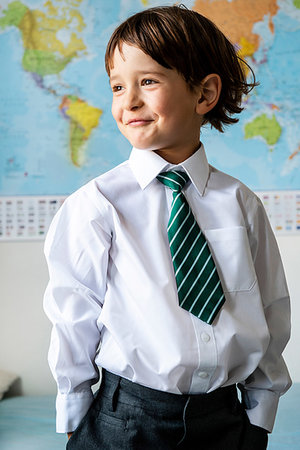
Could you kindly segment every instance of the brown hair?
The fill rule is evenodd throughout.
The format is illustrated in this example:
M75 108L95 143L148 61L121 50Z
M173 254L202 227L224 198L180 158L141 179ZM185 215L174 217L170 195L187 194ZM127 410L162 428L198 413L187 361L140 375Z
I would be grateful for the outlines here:
M205 115L203 124L209 123L219 131L224 132L224 125L228 125L239 121L231 115L242 112L241 102L243 94L247 94L257 85L253 71L246 62L237 56L235 48L214 23L202 15L183 6L167 6L151 8L138 13L130 17L116 28L108 43L105 56L105 67L109 76L112 65L114 52L117 46L121 52L122 43L136 46L165 68L177 70L183 77L191 89L200 85L202 80L211 73L216 73L222 78L222 88L219 100L216 106ZM251 71L253 82L248 84L246 72L247 69Z

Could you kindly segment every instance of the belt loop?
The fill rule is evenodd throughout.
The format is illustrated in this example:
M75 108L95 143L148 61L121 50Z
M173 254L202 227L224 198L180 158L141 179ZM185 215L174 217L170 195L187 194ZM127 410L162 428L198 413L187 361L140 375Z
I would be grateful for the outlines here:
M114 379L114 387L112 392L111 401L111 410L113 413L116 409L117 404L118 400L118 396L120 384L121 378L119 375L115 381Z

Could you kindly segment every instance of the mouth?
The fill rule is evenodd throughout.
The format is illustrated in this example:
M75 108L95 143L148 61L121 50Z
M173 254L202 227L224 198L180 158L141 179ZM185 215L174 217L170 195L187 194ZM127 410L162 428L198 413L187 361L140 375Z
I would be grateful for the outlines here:
M152 122L153 121L152 119L136 118L135 119L131 119L124 123L127 125L132 126L141 126L146 125Z

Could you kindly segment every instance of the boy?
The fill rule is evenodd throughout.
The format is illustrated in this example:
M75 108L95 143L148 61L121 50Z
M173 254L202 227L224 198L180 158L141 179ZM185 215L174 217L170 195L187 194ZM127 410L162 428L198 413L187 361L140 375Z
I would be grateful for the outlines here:
M203 449L207 450L266 449L267 433L272 431L279 397L290 385L290 379L281 354L289 338L289 299L279 252L263 208L258 198L241 183L208 165L203 146L200 142L200 128L207 122L222 132L224 126L238 121L230 115L241 112L241 95L248 92L256 83L249 84L233 47L221 32L206 18L185 8L175 6L153 8L132 16L115 30L107 46L106 65L113 94L112 113L121 132L134 147L128 161L90 182L68 198L56 216L48 233L45 249L51 278L45 296L45 310L54 325L48 361L58 384L57 411L57 431L69 433L68 449ZM98 396L94 399L90 388L99 378L98 367L102 367L102 381ZM237 400L236 383L242 391L243 404Z

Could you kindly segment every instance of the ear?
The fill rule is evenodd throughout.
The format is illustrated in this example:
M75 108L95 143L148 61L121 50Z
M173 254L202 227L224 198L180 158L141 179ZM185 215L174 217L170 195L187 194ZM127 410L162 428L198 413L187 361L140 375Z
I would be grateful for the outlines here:
M203 115L210 111L217 103L219 99L221 91L222 86L221 77L217 74L208 74L202 81L199 87L199 98L196 107L196 112L201 115Z

